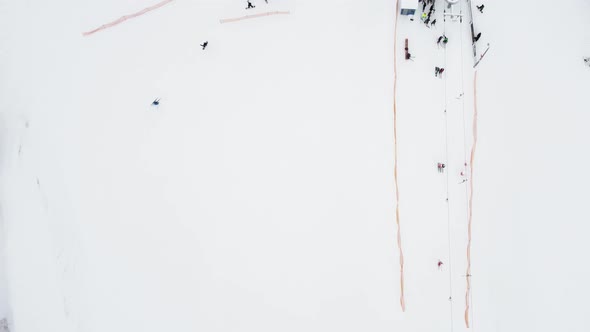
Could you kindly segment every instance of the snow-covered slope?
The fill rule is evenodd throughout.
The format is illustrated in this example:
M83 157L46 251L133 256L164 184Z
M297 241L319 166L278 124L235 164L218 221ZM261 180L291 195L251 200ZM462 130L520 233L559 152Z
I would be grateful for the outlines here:
M563 1L566 17L550 3L496 1L487 3L484 13L475 12L474 22L491 48L477 68L478 143L474 162L466 167L473 141L474 83L468 24L442 20L442 1L437 1L437 26L430 29L401 17L394 37L395 1L255 1L256 9L247 11L242 0L177 1L84 38L81 33L158 2L142 0L0 2L0 258L0 318L8 316L13 331L236 331L392 331L464 330L468 189L473 185L473 224L471 322L478 331L586 331L590 326L585 300L590 294L583 253L588 252L586 194L590 179L583 168L588 160L587 96L590 68L582 66L582 56L590 56L590 24L583 20L590 6L583 0ZM395 212L393 117L394 41L397 37L397 126L399 207L403 250L406 311L400 310L400 274ZM268 11L291 11L286 14L222 24L218 20ZM403 40L408 37L414 61L403 60ZM436 39L443 31L451 39L445 50L437 48ZM434 78L434 66L446 66L443 79ZM446 162L446 174L437 173L436 162ZM463 170L470 181L461 184ZM210 41L204 52L198 44ZM159 96L161 105L149 106Z

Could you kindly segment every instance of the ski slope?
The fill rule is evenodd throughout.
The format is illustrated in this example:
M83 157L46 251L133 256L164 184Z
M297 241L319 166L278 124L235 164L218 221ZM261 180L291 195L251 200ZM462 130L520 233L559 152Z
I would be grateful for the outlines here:
M590 187L588 141L590 70L581 59L590 55L590 3L583 0L560 1L567 14L548 1L486 1L484 13L473 12L474 29L483 33L479 43L491 48L474 70L469 23L442 19L443 1L437 0L434 28L396 15L395 1L254 1L255 9L245 11L246 1L175 0L148 11L158 0L23 2L0 0L0 319L7 317L12 331L332 331L589 331L590 271L585 263L590 214L585 207ZM472 227L470 277L467 256L469 213ZM403 46L407 37L414 60L405 61ZM127 16L126 20L83 37L85 33ZM443 33L450 37L447 47L437 47L436 40ZM434 66L445 67L443 78L434 78ZM224 23L220 21L247 15L256 17ZM404 257L401 269L397 223ZM437 173L436 163L445 162L445 173ZM400 305L402 271L404 311ZM272 11L289 14L256 16ZM470 3L460 1L462 14ZM162 98L159 106L150 105L155 98ZM204 52L198 44L210 41ZM469 279L472 292L465 298Z

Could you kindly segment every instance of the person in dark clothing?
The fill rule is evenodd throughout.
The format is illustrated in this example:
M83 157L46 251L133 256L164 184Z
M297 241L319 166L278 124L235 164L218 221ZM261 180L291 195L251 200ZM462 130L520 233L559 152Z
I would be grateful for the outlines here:
M437 45L441 45L440 44L444 36L440 36L437 41Z
M427 17L427 18L424 22L427 27L428 27L428 26L430 22L430 17Z
M483 13L484 5L483 4L479 6L476 6L477 9L482 13Z
M158 106L160 101L160 98L156 98L158 99L155 99L152 103L153 106Z
M206 47L207 47L208 43L208 42L209 41L206 41L202 44L199 45L201 46L204 51Z
M480 39L481 35L481 32L479 32L474 38L474 42L476 42Z
M442 75L444 71L444 68L440 68L439 73L439 77L442 78ZM444 163L442 166L443 170L445 167Z
M432 26L434 26L436 23L436 19L435 19L429 24Z
M252 3L249 1L247 1L247 8L245 9L251 9L255 8L254 4L253 6Z
M425 12L426 4L427 6L426 0L423 5L422 11Z
M440 68L439 67L435 67L435 77L437 77L440 71ZM439 168L440 168L442 164L439 164Z

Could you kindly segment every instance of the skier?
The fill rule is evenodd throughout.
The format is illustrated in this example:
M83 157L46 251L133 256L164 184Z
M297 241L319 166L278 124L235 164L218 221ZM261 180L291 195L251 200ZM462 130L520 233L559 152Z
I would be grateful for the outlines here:
M425 13L424 12L421 16L421 20L423 21L427 18L427 14Z
M430 21L430 17L428 16L424 22L427 27L429 26Z
M444 36L440 36L437 41L437 45L440 45L440 43L442 40Z
M434 26L436 23L436 19L435 19L429 24L432 26Z
M437 65L437 67L435 67L435 77L437 77L440 71L440 69Z
M476 42L480 39L481 35L481 32L479 32L474 38L474 42Z
M439 270L440 270L443 264L444 263L440 260L439 259L437 265Z
M444 68L440 68L439 73L439 77L442 78L442 75L444 71ZM443 163L443 167L444 169L444 165Z
M158 106L160 101L160 98L156 98L152 103L153 106Z
M446 47L447 42L448 44L448 39L444 34L443 37L443 43Z
M422 11L425 12L426 4L427 6L426 0L423 5Z
M247 1L247 8L245 9L251 9L255 8L254 4L253 6L252 3L249 1Z
M202 49L205 50L206 46L207 48L208 42L209 41L206 41L202 44L199 45L202 46Z
M483 13L484 5L483 4L479 6L476 6L477 9L482 13Z

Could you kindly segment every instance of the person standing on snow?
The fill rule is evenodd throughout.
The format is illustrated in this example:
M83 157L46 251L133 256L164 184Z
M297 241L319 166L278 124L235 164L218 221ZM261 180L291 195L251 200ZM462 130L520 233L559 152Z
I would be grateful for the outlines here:
M245 9L251 9L255 8L254 4L253 6L252 3L249 1L247 1L247 8Z

